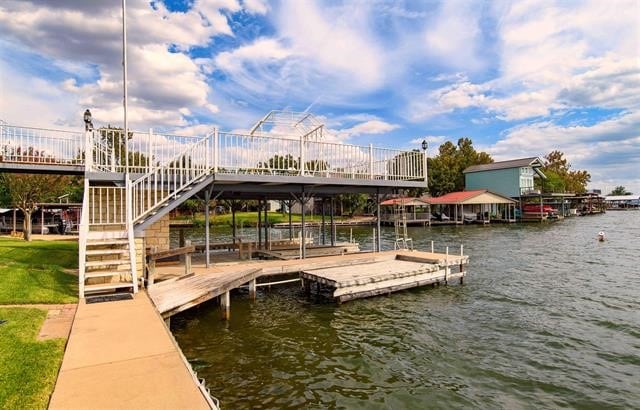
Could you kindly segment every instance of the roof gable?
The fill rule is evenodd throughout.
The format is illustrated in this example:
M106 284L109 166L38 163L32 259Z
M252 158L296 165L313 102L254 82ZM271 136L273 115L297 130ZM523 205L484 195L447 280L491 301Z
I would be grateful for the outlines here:
M518 168L525 167L529 166L536 169L541 167L545 165L539 157L528 157L526 158L516 159L512 160L496 162L488 164L474 165L466 168L462 173L469 173L476 172L489 171L503 169Z
M499 194L486 190L472 190L470 191L461 191L449 193L439 197L431 198L422 197L421 199L433 205L440 204L465 204L510 203L515 203L516 201Z

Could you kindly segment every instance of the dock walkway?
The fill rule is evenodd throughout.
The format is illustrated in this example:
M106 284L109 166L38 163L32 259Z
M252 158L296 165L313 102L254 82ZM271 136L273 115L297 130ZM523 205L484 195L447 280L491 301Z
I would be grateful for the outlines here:
M60 371L50 403L50 409L77 409L124 408L147 409L170 408L208 409L215 408L210 398L201 389L186 360L144 291L140 292L131 300L87 304L83 299L79 304Z

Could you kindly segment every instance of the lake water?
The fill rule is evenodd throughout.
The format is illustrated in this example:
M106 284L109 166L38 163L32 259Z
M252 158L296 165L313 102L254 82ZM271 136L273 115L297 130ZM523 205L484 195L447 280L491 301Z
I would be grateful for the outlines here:
M460 242L471 259L468 277L464 285L417 289L340 305L305 300L297 286L284 286L260 293L254 304L243 294L232 295L231 320L224 323L216 306L204 306L176 317L171 327L185 355L225 409L340 408L395 409L452 408L543 408L570 407L587 408L640 408L640 212L631 211L576 218L545 224L411 228L409 233L418 249L427 249L432 239L438 250L459 248ZM370 247L371 228L354 229L354 235ZM393 228L384 231L385 247L392 246ZM595 241L599 230L607 233L607 242ZM341 237L349 236L349 228L340 230Z

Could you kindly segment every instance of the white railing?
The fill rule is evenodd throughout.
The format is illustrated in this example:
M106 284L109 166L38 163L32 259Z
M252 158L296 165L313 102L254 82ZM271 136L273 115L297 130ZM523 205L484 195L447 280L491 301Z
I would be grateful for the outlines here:
M196 180L207 174L211 170L210 160L212 136L208 136L190 145L186 149L164 165L156 168L131 183L132 216L134 223L141 220L159 206L173 198L176 198L179 193L190 185Z
M322 127L311 128L308 133L293 138L251 135L214 131L206 137L179 136L159 133L130 131L125 138L122 130L101 128L88 133L62 131L10 126L2 123L0 127L0 162L17 162L33 164L49 164L86 166L88 170L100 172L127 172L148 175L146 185L160 181L165 184L168 178L176 177L175 186L167 190L172 191L190 178L189 173L201 173L205 164L215 173L253 174L354 179L397 180L424 180L424 152L389 149L321 141L318 136ZM186 152L191 152L190 156L178 167L174 161ZM92 148L92 155L85 159L84 148L89 144ZM305 122L304 117L286 118ZM202 152L195 152L192 147L198 147ZM147 203L155 202L145 197ZM277 112L274 117L279 120Z
M217 137L216 149L212 153L214 161L214 171L221 173L290 175L300 175L299 161L300 157L300 143L298 139L289 139L285 138L253 136L220 132Z
M88 225L122 225L126 224L126 187L110 187L90 186L88 192L89 207L88 210Z
M12 126L2 123L0 127L0 162L56 165L84 165L83 155L84 151L84 134L80 132Z

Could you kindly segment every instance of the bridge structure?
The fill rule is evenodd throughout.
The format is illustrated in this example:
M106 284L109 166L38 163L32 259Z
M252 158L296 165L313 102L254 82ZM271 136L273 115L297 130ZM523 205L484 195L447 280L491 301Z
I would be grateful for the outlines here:
M208 208L209 199L270 199L306 202L311 196L333 201L333 196L345 193L365 193L375 195L379 204L381 195L393 193L400 189L427 188L426 151L394 149L341 143L332 138L318 118L308 113L271 111L245 134L212 129L207 135L185 136L149 131L142 132L108 128L78 131L26 127L0 122L0 172L80 175L85 180L79 239L79 292L81 298L88 294L124 290L137 292L143 273L145 249L149 247L154 235L165 235L168 243L168 213L193 196L204 197Z

